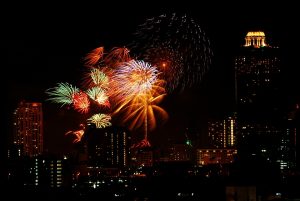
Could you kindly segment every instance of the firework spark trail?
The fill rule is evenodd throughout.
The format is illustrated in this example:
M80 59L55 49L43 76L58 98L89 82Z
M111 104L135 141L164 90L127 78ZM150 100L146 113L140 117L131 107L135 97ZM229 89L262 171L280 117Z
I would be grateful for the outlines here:
M73 102L73 96L79 92L79 89L75 87L68 83L58 83L56 87L48 89L46 92L50 97L48 100L53 102L55 103L62 104L62 106L67 105L71 105Z
M163 122L168 119L168 115L166 111L157 105L163 100L166 94L161 94L151 91L153 92L142 93L135 96L129 101L125 104L122 107L118 108L118 114L122 114L123 118L123 123L129 125L129 130L135 130L140 128L144 128L144 139L147 140L149 131L151 131L156 128L157 122L157 116Z
M202 77L211 63L212 52L210 48L210 42L200 27L193 19L186 16L185 15L181 16L174 14L170 15L162 15L149 19L143 24L139 26L135 34L136 38L136 42L131 45L133 50L146 61L151 63L152 65L156 65L162 72L162 79L167 80L167 90L172 91L178 88L180 90L198 83L201 81Z
M74 131L69 131L64 135L67 135L71 134L75 136L76 137L73 141L73 143L77 143L81 141L81 139L84 134L84 130L78 130Z
M134 96L141 93L145 93L151 90L153 85L157 80L158 71L156 67L152 66L148 63L140 60L140 61L131 60L131 61L124 63L117 69L116 69L114 74L112 78L112 84L114 89L113 92L114 97L119 97L124 98Z
M76 143L81 141L82 137L84 134L85 127L84 124L80 124L80 128L79 130L71 131L66 132L65 135L69 135L70 134L75 136L75 140L74 138L73 143Z
M107 89L109 83L109 79L106 74L102 71L96 68L93 68L91 71L90 76L92 80L95 85L101 87L105 89Z
M98 65L102 58L104 53L104 47L99 47L95 49L88 53L84 58L85 66L89 67L93 67Z
M107 91L110 84L110 77L112 76L113 72L113 70L107 67L93 67L86 70L85 70L81 84L84 89L89 89L94 87L98 87L102 89Z
M109 122L111 121L111 116L106 114L96 114L94 115L88 119L87 120L88 123L92 123L96 125L97 128L103 128L113 125Z
M87 113L89 112L90 102L88 98L88 95L85 93L81 91L78 91L80 92L74 94L73 97L73 105L74 109L80 112L81 113Z
M115 68L122 64L124 62L128 62L132 59L131 58L129 54L130 50L124 47L123 48L115 47L104 57L104 63L111 68Z
M104 106L110 107L110 105L107 94L106 95L106 91L99 87L95 87L88 89L86 92L89 97L93 100L97 102L99 105Z
M150 142L146 139L145 139L141 140L141 141L137 143L132 145L130 148L133 149L138 148L142 148L151 147L151 146Z

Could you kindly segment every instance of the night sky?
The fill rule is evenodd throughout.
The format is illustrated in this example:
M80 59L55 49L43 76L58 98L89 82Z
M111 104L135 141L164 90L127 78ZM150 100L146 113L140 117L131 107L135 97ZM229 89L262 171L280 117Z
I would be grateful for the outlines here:
M162 103L162 107L169 113L170 117L169 121L150 135L150 141L159 146L168 141L182 142L184 138L184 132L187 127L196 129L200 139L205 145L205 124L208 117L219 117L232 111L234 100L232 64L236 49L243 44L246 33L251 30L261 30L266 33L267 43L281 47L283 53L284 73L283 85L287 90L287 102L292 103L300 100L300 95L298 73L299 64L298 60L299 46L297 26L300 24L292 5L261 5L261 9L255 8L255 4L247 8L245 4L234 7L215 4L201 6L197 5L178 5L174 6L150 5L144 6L138 9L132 6L126 5L97 5L85 3L84 5L69 6L45 5L37 5L38 8L11 7L2 19L5 28L1 38L1 48L4 52L4 67L6 72L2 74L5 92L5 134L10 133L11 115L19 100L37 101L43 103L44 111L45 147L49 152L62 153L68 151L72 146L70 138L64 136L65 131L77 128L81 116L73 111L48 102L45 90L55 86L57 82L67 82L80 86L81 77L84 69L82 61L82 57L89 51L96 47L103 46L107 49L116 46L126 46L132 39L132 34L138 25L142 23L148 18L157 16L164 13L176 12L186 14L195 19L205 31L211 42L214 54L213 63L204 78L201 84L180 94L172 94Z

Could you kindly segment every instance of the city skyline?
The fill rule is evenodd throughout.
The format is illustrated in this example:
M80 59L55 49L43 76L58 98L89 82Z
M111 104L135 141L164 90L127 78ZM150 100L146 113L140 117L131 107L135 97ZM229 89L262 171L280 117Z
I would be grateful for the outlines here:
M4 35L0 38L4 52L4 106L3 137L0 145L3 162L0 172L5 197L38 200L68 199L87 200L97 197L114 200L173 200L178 199L187 200L287 200L299 198L299 148L300 112L300 84L298 62L298 19L293 5L287 3L243 2L238 4L203 2L192 3L184 2L170 4L146 2L142 5L119 4L115 2L110 5L101 1L101 5L85 3L67 5L45 4L7 7L4 18ZM105 71L98 73L105 64ZM161 112L155 121L157 111ZM59 87L67 90L60 92Z
M45 147L53 151L53 144L58 139L62 139L60 147L62 151L67 141L63 133L79 125L73 111L61 109L46 102L47 97L45 93L46 88L52 87L58 82L68 81L73 84L79 84L84 69L82 59L88 51L102 45L112 46L126 46L129 42L136 27L147 19L165 13L175 12L177 9L161 9L156 11L137 11L137 17L133 15L124 16L120 13L116 13L114 18L105 18L106 20L99 21L99 26L94 25L97 21L94 17L98 14L90 13L81 19L86 22L78 25L76 19L81 18L73 12L60 13L40 26L37 20L33 18L29 21L19 25L29 26L21 32L20 38L10 38L5 42L8 54L8 61L9 69L18 71L8 83L8 93L7 100L9 104L7 115L12 111L19 100L40 101L45 105L45 130L45 137L51 145ZM154 133L153 138L158 138L165 142L169 137L179 141L184 139L184 132L186 128L196 128L202 137L207 138L202 130L205 125L204 123L208 116L216 116L228 113L234 106L233 93L233 83L231 79L233 67L232 63L235 50L244 43L244 38L247 32L253 30L265 31L268 43L280 46L283 50L284 62L286 62L288 78L285 83L290 90L290 96L295 98L299 97L292 87L297 84L295 70L292 66L296 63L292 51L293 45L291 41L294 34L289 16L281 18L269 11L258 16L253 16L250 12L246 12L238 19L228 16L217 20L210 18L208 12L201 13L194 9L180 9L178 13L186 13L198 22L212 43L212 49L214 53L213 63L200 84L179 94L174 93L168 96L163 105L172 117L165 127L159 128ZM65 121L69 128L61 128L61 121ZM13 59L15 52L19 55L18 59ZM69 121L70 117L75 119L74 123ZM44 19L49 14L41 14ZM123 22L129 22L126 26ZM105 17L106 12L101 15Z

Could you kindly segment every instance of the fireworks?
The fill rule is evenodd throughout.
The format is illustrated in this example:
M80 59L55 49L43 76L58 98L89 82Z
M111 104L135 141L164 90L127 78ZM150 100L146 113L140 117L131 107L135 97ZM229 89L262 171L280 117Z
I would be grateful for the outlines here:
M99 87L95 87L88 89L86 93L87 93L87 94L91 99L95 101L100 105L108 106L108 107L110 106L109 102L108 97L105 90L104 90Z
M91 77L94 84L95 85L101 87L105 89L108 87L109 80L105 73L96 68L94 68L91 70L90 77Z
M135 34L136 38L136 42L132 46L133 50L146 61L158 67L161 72L161 76L167 83L167 90L170 91L177 89L183 89L198 83L199 82L211 63L212 52L210 48L210 42L201 28L193 19L186 16L179 16L175 14L170 15L161 15L157 17L149 19L143 24L139 26L138 30Z
M109 66L110 68L114 68L119 66L121 63L130 61L131 59L130 55L129 54L130 51L126 48L125 47L121 48L117 47L113 48L109 53L104 56L104 47L99 47L89 52L84 59L85 62L85 66L90 67L102 67Z
M97 128L104 128L108 126L111 126L110 119L111 121L111 117L109 115L103 114L96 114L94 115L88 119L87 120L88 123L92 123L96 125Z
M84 134L85 127L84 124L80 124L79 127L80 125L80 129L75 131L69 131L66 133L64 134L67 135L71 134L75 136L75 140L74 138L73 143L77 143L81 141L82 137Z
M149 92L152 88L152 87L157 80L158 71L156 67L152 66L148 63L143 61L137 61L133 60L125 63L117 69L116 70L114 75L112 78L114 85L114 89L115 89L113 93L117 96L129 97L134 96L138 94L145 93Z
M131 147L132 149L137 148L142 148L151 147L151 146L150 142L146 139L145 139L141 140L141 141L137 143L132 145Z
M104 63L111 68L113 68L117 67L123 63L124 62L128 62L132 59L131 58L129 54L130 51L126 48L125 47L123 48L113 48L110 52L104 59Z
M72 105L75 110L83 114L91 113L97 111L98 114L93 114L90 118L86 119L86 123L92 123L98 128L104 128L111 125L111 116L108 114L103 114L104 110L115 115L119 113L124 115L120 123L127 124L131 130L144 128L144 140L150 147L150 144L147 139L148 131L152 131L156 126L157 123L156 118L166 119L167 113L157 105L165 95L164 81L158 78L159 74L159 70L154 66L149 63L142 60L133 60L129 55L129 50L126 48L114 48L107 54L104 53L104 48L100 47L90 52L85 59L85 65L89 67L89 71L85 76L83 85L86 90L80 90L67 83L59 83L57 87L48 90L47 93L51 96L50 100L56 103ZM81 129L74 131L70 131L66 134L73 134L76 138L74 142L80 142L85 130ZM100 106L101 113L98 108L92 107L93 105Z
M74 95L78 93L79 91L79 89L75 87L68 83L58 83L56 87L48 89L46 92L51 98L47 99L52 102L62 104L62 106L67 104L68 105L72 104Z
M133 99L120 109L120 113L122 113L124 118L123 119L123 123L128 123L129 125L129 129L137 129L143 127L144 129L144 139L147 140L148 131L152 131L156 126L157 125L156 118L159 117L161 121L165 120L169 117L166 111L157 105L163 100L165 94L160 94L154 93L148 92L150 93L145 93L137 95Z
M85 61L85 65L89 67L94 66L99 64L100 60L103 56L104 52L104 47L99 47L95 49L88 53L84 59Z
M103 72L108 70L105 68L100 69L92 67L87 70L90 70L86 72L83 78L83 82L82 84L85 88L89 88L97 86L98 87L100 87L104 89L108 89L107 88L109 84L109 78L106 74L110 72Z
M73 99L73 103L74 109L82 113L87 113L89 110L90 102L86 93L80 91L80 92L74 94Z

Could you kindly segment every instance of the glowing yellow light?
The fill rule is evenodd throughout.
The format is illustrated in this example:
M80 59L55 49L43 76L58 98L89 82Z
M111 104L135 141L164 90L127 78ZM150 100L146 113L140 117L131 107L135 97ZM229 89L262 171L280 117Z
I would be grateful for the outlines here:
M248 32L246 36L246 37L250 37L261 36L265 37L265 33L261 31L257 31L255 32Z
M245 38L245 45L243 45L247 47L251 46L256 48L268 46L267 45L265 41L265 33L261 31L257 31L255 32L248 32Z

